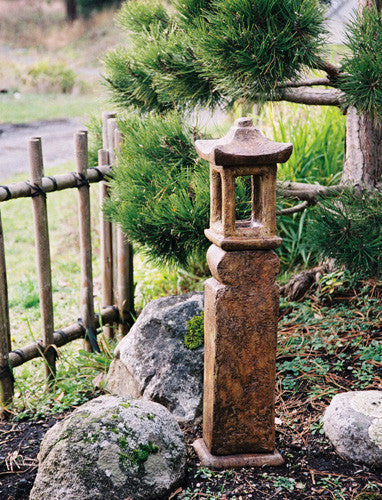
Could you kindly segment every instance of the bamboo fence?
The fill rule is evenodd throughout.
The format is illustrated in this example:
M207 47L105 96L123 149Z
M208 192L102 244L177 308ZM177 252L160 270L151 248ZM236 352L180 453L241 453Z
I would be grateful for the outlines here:
M109 195L107 179L112 177L112 165L115 164L116 150L120 148L122 137L118 129L114 113L105 112L102 116L103 124L103 148L98 152L99 163L97 167L88 168L88 139L86 131L80 131L74 135L76 168L75 172L48 177L44 176L43 158L41 138L31 138L28 144L30 175L30 181L20 182L0 187L0 202L23 197L32 198L36 254L42 327L41 339L20 349L12 350L8 300L8 293L5 254L5 242L0 215L0 406L0 413L5 414L7 405L12 401L14 390L13 368L38 357L44 358L46 383L49 388L55 378L55 365L57 348L79 338L83 337L87 351L98 351L97 334L102 326L107 339L113 338L114 325L118 324L120 332L127 334L134 312L132 248L120 230L101 215L100 239L101 251L102 310L99 316L94 312L90 202L89 184L98 182L100 186L100 198L101 206ZM54 325L51 266L46 197L48 193L71 188L78 188L78 208L81 270L81 288L80 319L62 330L55 330Z

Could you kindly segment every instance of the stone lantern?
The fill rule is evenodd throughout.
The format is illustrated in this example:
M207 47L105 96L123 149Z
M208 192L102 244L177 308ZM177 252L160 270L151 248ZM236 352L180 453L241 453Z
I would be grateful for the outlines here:
M220 140L197 140L195 146L199 156L209 161L211 198L210 228L205 230L206 237L213 243L207 253L207 260L213 277L205 284L205 345L203 438L195 441L194 446L203 465L219 468L270 465L279 465L284 461L275 448L274 401L275 383L277 322L279 302L279 291L275 280L279 269L279 261L273 250L281 244L281 238L276 236L276 178L277 164L287 161L292 152L292 144L276 143L266 139L248 117L237 120L226 136ZM235 207L235 179L240 176L251 176L252 189L251 202L251 215L249 220L236 220Z

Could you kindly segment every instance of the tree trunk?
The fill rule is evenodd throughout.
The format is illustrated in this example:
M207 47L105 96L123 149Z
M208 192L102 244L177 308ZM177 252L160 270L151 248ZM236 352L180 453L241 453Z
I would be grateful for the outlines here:
M358 114L355 108L350 107L347 113L346 147L344 168L341 183L346 184L352 184L359 188L374 189L381 187L382 173L382 122L376 120L371 116L363 114ZM364 7L376 6L379 11L382 7L382 0L358 0L358 12L361 12Z
M372 117L357 113L356 109L352 107L347 111L346 140L345 160L341 182L343 184L351 184L359 188L372 189L381 188L382 169L382 127L381 123L376 123Z
M77 19L78 15L77 8L77 0L65 0L66 10L66 18L68 22L72 22Z

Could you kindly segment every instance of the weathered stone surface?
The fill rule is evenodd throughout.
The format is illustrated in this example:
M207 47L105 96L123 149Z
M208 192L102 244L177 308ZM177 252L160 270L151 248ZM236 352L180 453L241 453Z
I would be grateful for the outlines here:
M39 455L39 470L30 496L30 500L61 500L65 499L98 500L147 499L167 498L169 494L181 481L184 474L186 459L186 447L183 436L173 416L162 406L152 402L131 400L112 396L102 396L87 403L48 431L42 443Z
M214 278L209 279L205 286L205 358L204 381L203 438L212 455L227 455L255 453L272 453L275 447L274 405L276 341L278 304L278 285L274 282L279 268L279 260L273 251L258 251L226 252L212 248L207 255L213 275L224 282L220 283ZM230 270L236 268L238 263L241 270L236 281L232 281Z
M137 397L158 402L170 410L179 422L190 422L201 416L202 404L203 376L203 347L192 351L184 347L184 337L187 327L187 321L193 317L200 314L203 309L203 293L190 293L180 296L175 296L158 299L147 305L128 334L118 345L115 351L115 359L112 363L107 379L107 390L115 394L133 397Z
M359 391L337 394L331 402L324 415L324 431L340 455L350 460L376 466L382 467L382 391L372 390L370 391Z

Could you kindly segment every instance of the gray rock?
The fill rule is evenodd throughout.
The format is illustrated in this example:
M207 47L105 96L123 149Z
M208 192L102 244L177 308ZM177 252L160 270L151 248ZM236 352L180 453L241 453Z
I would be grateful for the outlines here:
M113 396L102 396L85 404L49 430L43 440L39 455L39 470L29 500L99 500L148 499L167 498L171 492L183 479L186 461L186 445L183 436L175 419L166 408L153 402L132 400Z
M166 297L152 301L144 308L137 321L128 334L118 345L115 351L115 359L112 363L108 374L106 387L111 393L123 396L146 399L160 403L170 410L179 422L188 422L195 421L202 414L203 368L203 347L193 350L186 349L183 342L187 327L187 321L193 317L200 314L203 309L203 293L190 293L186 295Z
M324 415L324 431L338 453L349 460L379 467L382 467L382 391L374 390L368 391L359 391L337 394L331 402Z

